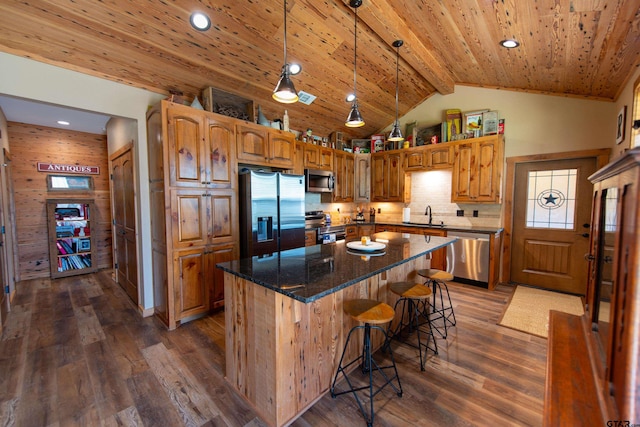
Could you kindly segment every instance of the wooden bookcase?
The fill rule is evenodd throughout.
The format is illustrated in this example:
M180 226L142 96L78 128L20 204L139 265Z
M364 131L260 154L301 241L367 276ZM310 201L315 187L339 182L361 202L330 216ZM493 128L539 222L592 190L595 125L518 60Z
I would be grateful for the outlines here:
M52 278L56 278L89 273L97 271L94 239L92 235L92 215L95 211L94 201L89 199L47 199L47 216L49 240L50 268Z

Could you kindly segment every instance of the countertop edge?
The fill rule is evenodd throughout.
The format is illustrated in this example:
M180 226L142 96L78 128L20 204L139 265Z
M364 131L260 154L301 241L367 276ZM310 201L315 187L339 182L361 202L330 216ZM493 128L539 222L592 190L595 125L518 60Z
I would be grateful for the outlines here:
M336 292L354 284L362 281L381 273L418 258L455 242L458 238L453 237L442 237L448 240L425 251L417 253L413 255L378 269L369 272L361 276L357 277L342 284L309 297L305 297L295 294L295 291L290 291L255 278L246 274L230 269L221 264L216 264L216 268L220 269L227 273L246 280L294 299L303 303L311 303L321 298Z

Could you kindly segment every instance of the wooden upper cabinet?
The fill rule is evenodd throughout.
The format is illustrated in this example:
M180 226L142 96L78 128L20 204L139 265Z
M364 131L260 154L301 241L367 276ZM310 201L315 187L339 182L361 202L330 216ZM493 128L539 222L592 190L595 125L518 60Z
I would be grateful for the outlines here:
M235 123L233 119L227 119L221 116L215 118L208 116L205 123L207 137L205 141L204 176L206 185L210 187L219 188L234 188L236 184L236 180L235 135Z
M388 164L387 172L388 170L388 178L389 182L388 189L388 201L404 201L404 170L402 166L401 152L390 152L387 158Z
M295 136L291 133L268 128L264 126L248 123L237 125L236 130L237 152L237 162L244 163L262 165L268 165L285 168L293 168L295 155Z
M419 171L425 171L437 169L451 169L453 164L453 144L449 143L436 144L416 147L403 150L403 167L406 172Z
M236 147L237 159L239 163L262 164L266 164L268 157L268 129L264 126L246 123L236 125Z
M425 153L426 161L429 169L449 169L452 167L453 163L454 152L453 145L446 143L443 144L431 145Z
M370 199L371 175L371 156L368 154L355 154L354 156L355 162L354 171L354 202L368 202Z
M167 125L169 148L169 171L170 185L185 187L200 187L205 186L217 188L231 188L235 186L234 172L235 166L235 155L234 151L235 135L235 123L232 119L173 103L167 110Z
M295 150L295 135L292 133L272 129L269 132L269 145L268 149L269 157L268 161L270 165L286 168L294 168Z
M324 147L320 146L319 149L320 169L327 170L333 170L334 152L333 148L328 147Z
M377 202L404 202L407 197L405 193L405 180L408 179L405 174L402 162L402 151L391 151L372 154L371 159L372 164L371 171L372 193L372 201Z
M236 200L235 191L221 191L211 192L199 190L171 190L172 234L173 246L177 248L185 248L213 244L232 242L238 226L235 213Z
M173 247L178 248L186 248L206 245L208 241L210 224L209 223L206 193L202 190L183 190L171 190L171 205L172 237Z
M471 203L501 203L501 182L503 162L504 139L502 135L479 138L454 145L454 164L452 176L452 202Z
M354 198L354 185L355 167L354 154L339 150L335 150L334 170L335 174L335 188L333 192L333 202L353 202Z
M403 151L404 161L404 165L405 171L425 170L427 167L427 159L426 150L422 147L415 147Z
M334 150L329 147L325 147L309 143L302 143L304 168L309 169L328 170L333 171L334 163Z
M179 186L201 186L204 179L201 172L205 170L204 159L205 144L203 132L203 116L201 111L182 105L173 104L167 110L167 125L169 149L169 173L170 185Z
M385 201L388 196L387 183L385 179L385 158L383 154L376 153L371 156L371 201Z

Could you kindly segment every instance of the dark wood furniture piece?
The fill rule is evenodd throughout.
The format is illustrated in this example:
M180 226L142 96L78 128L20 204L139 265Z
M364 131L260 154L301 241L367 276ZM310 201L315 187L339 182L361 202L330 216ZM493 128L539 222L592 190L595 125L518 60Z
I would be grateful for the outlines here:
M545 426L570 425L627 425L640 422L640 298L638 282L640 278L640 241L637 230L640 225L640 148L635 148L589 177L594 185L590 253L585 256L589 259L589 281L584 315L580 317L552 311L550 318L544 421Z

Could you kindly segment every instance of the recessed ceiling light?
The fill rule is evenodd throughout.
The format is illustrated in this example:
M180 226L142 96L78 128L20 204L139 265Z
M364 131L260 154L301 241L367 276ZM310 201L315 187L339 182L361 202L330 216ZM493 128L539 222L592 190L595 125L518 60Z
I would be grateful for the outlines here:
M500 42L500 45L506 48L510 48L509 49L518 47L520 44L519 42L513 39L507 39Z
M56 122L60 125L69 126L70 124L70 122L61 120L59 120Z
M355 95L353 93L349 93L351 94L348 94L345 100L347 101L345 102L351 102L355 99Z
M190 22L193 28L200 31L204 31L208 30L211 26L211 21L208 16L203 13L199 12L194 12L190 18Z
M301 71L301 67L299 64L293 63L289 65L289 71L291 75L296 75L300 73Z

